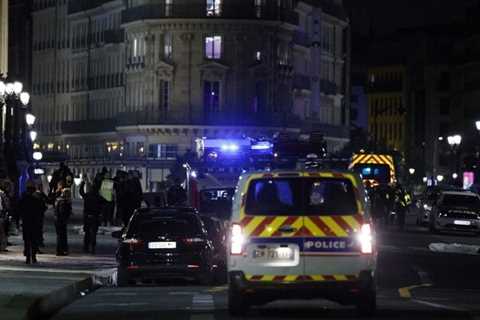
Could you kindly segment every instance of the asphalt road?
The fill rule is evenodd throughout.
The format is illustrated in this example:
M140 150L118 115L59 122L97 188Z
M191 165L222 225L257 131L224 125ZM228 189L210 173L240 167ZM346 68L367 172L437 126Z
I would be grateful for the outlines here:
M378 298L378 311L374 319L480 319L480 256L432 252L428 251L428 244L435 242L473 244L480 245L480 237L457 235L430 235L426 229L417 227L411 224L404 233L392 230L379 233ZM194 320L231 319L226 310L226 287L201 287L186 283L167 283L163 285L120 288L102 288L76 301L59 312L53 320L70 320L95 318L104 320L143 319L190 319ZM321 300L308 301L278 301L259 308L254 308L243 318L253 319L357 319L355 309Z

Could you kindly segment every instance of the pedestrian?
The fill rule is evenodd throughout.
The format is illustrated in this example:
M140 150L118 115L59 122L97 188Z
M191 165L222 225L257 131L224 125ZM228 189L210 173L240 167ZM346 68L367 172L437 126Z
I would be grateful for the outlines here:
M83 229L85 234L84 237L84 244L83 249L85 253L90 253L95 254L96 241L96 237L100 221L100 217L102 212L103 203L104 201L99 194L99 191L94 183L87 193L84 189L85 185L83 180L79 187L79 191L84 201L84 205L83 220L84 225Z
M50 197L52 193L55 193L58 189L58 185L60 182L64 185L70 187L73 182L73 174L69 167L63 162L61 162L59 168L60 169L55 170L52 176L52 178L50 182L50 188L49 195Z
M399 228L400 231L403 231L405 226L405 221L408 204L406 194L402 186L399 184L396 189L395 192L396 213L397 215L397 224Z
M143 196L142 188L139 179L138 172L133 171L129 171L127 176L126 187L125 199L126 211L124 214L124 225L126 226L136 209L140 208Z
M101 183L100 190L100 194L104 201L104 205L102 210L102 214L103 222L104 226L113 225L114 223L113 218L115 206L114 197L114 180L111 178L109 173L107 172L104 177Z
M22 224L22 228L24 244L24 255L26 256L26 264L37 263L36 255L38 250L38 243L40 236L39 236L41 224L41 218L43 207L42 208L43 202L34 196L36 189L34 182L29 180L26 184L26 190L19 201L17 209Z
M68 221L72 213L72 204L71 193L70 188L63 188L55 202L54 209L55 207L55 225L57 237L57 243L56 256L65 256L69 254L67 230Z
M167 201L169 206L182 206L186 205L187 199L187 193L185 189L181 186L181 181L178 177L174 179L174 181L173 185L168 189L167 196Z
M127 176L126 171L118 170L114 179L114 187L116 203L117 208L116 209L116 219L117 223L122 223L124 227L128 223L127 216L127 210L128 202L126 186L127 182L126 181Z
M41 248L45 247L44 234L44 228L45 212L47 211L48 207L49 200L47 196L43 191L43 186L41 182L36 183L36 190L34 194L34 196L40 200L44 204L42 208L43 208L41 216L40 234L39 243L39 247ZM38 252L40 255L42 253L40 249L39 248Z

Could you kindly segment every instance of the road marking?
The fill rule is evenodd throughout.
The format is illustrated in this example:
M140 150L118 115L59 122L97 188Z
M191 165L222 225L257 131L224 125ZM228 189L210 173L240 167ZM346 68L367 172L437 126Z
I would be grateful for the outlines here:
M98 303L90 304L89 307L125 307L142 306L146 306L150 304L148 303L139 303L130 302L126 303Z
M206 313L202 314L192 314L190 318L190 320L215 320L215 316L213 314L209 313Z
M205 291L209 293L223 292L227 290L229 288L226 286L217 286L219 287L214 287L207 290Z
M186 291L174 291L172 292L168 292L168 295L177 296L190 295L194 295L198 294L198 292Z
M94 271L79 270L65 269L41 268L21 267L0 267L0 271L13 271L30 272L34 272L55 273L76 274L81 274L92 275L96 272Z
M460 308L449 306L448 306L441 304L434 303L422 300L414 299L411 300L413 301L420 304L425 305L436 308L453 311L460 312L468 312L468 310Z
M410 299L412 298L411 291L412 290L419 288L432 286L432 284L422 284L418 285L415 285L407 287L400 288L398 289L400 297L406 299Z
M213 296L209 294L196 294L193 296L192 303L192 310L197 311L213 311L214 309L214 303Z
M20 276L15 276L15 279L35 279L42 280L40 279L60 280L77 281L85 279L84 277L68 277L64 276L46 275L37 275L39 276L31 275L18 275ZM6 274L2 274L1 273L0 278L8 279L12 279L12 275Z

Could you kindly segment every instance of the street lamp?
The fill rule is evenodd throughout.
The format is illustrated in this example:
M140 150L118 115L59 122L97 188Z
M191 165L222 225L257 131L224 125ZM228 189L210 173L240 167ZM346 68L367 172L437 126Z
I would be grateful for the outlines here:
M32 142L35 142L38 136L38 135L37 131L30 131L30 138Z
M458 174L457 173L453 173L452 176L452 177L455 181L458 177Z
M15 81L13 84L13 91L16 95L20 95L22 92L23 88L23 84L21 82Z
M28 126L33 126L36 120L36 118L33 114L29 113L28 112L25 116L26 122Z
M409 171L410 175L414 175L416 170L414 168L410 168Z
M42 152L37 151L35 152L34 152L32 156L34 160L38 161L42 160L43 156Z
M475 122L476 128L479 132L480 130L480 120ZM0 94L1 92L1 87L0 89Z
M7 83L5 87L5 92L8 96L9 95L13 94L14 90L14 86L13 83Z
M27 106L30 100L30 94L27 92L21 92L19 96L20 98L20 100L24 106Z
M4 82L2 81L0 81L0 95L4 95L6 91L6 86Z
M438 175L437 177L437 181L440 182L442 182L444 180L444 176L442 175Z

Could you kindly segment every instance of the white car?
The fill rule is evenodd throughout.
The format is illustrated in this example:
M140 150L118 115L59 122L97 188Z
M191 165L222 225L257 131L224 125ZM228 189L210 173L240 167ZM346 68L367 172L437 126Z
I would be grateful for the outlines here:
M442 192L438 200L433 206L430 216L429 227L431 232L452 231L459 232L480 233L480 197L479 195L469 191L445 191L447 192Z
M356 305L360 315L372 315L376 308L376 287L375 283L376 255L375 237L366 201L365 191L359 176L352 172L316 171L274 171L270 172L245 174L241 176L234 197L228 248L229 310L232 315L244 314L251 305L260 305L278 299L301 299L322 298L345 304Z

